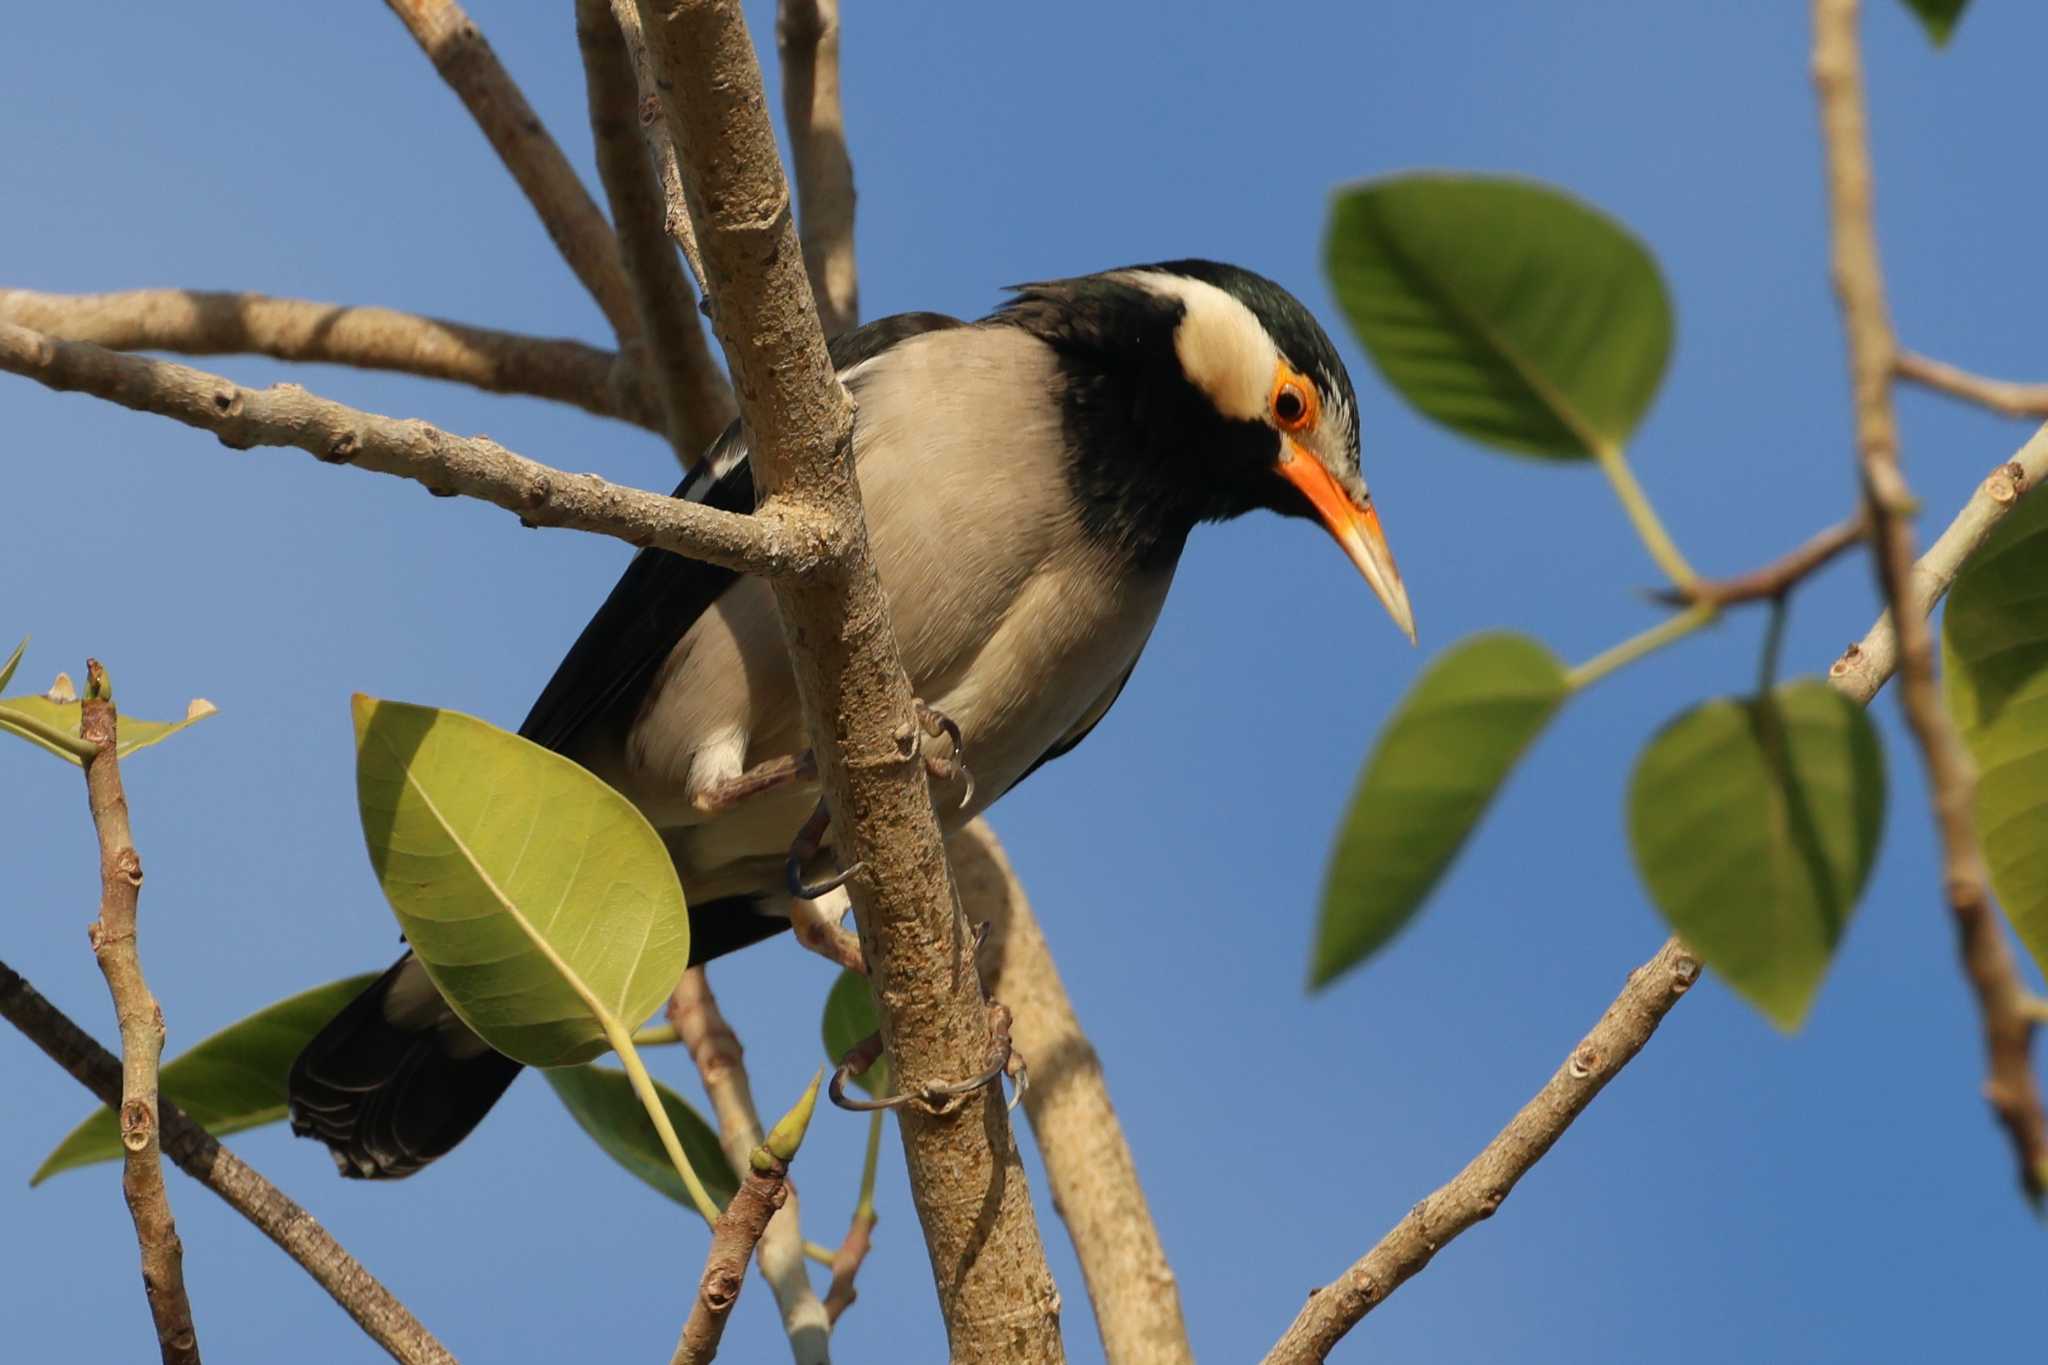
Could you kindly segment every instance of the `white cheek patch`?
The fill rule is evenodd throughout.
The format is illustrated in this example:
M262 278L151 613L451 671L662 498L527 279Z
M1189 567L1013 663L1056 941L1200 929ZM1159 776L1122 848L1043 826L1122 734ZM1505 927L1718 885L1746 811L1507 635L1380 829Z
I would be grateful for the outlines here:
M1242 420L1264 420L1280 355L1275 344L1249 308L1227 292L1205 282L1161 272L1133 272L1132 280L1154 293L1181 300L1185 311L1175 335L1176 350L1184 371L1225 417Z

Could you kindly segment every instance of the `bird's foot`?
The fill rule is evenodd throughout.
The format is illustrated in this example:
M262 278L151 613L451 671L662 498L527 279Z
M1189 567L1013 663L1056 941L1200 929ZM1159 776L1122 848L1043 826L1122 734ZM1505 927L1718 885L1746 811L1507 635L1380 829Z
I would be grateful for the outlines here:
M821 798L791 843L785 867L787 887L792 896L801 901L814 901L842 886L861 870L864 864L858 862L816 883L807 883L804 879L804 866L821 851L824 835L830 824L830 810L826 801Z
M882 1053L882 1041L878 1032L859 1042L840 1059L828 1088L828 1096L836 1106L857 1112L914 1107L935 1117L953 1113L970 1096L1010 1075L1016 1086L1008 1107L1014 1109L1028 1087L1028 1071L1011 1041L1012 1016L1007 1007L993 1001L988 1005L991 1042L988 1067L981 1073L958 1081L930 1080L911 1091L870 1099L848 1097L845 1086L850 1077L866 1071Z
M718 780L693 793L690 798L693 809L707 816L719 814L753 797L796 782L814 780L817 774L815 759L812 751L806 750L801 754L770 759L735 776Z
M958 806L965 808L972 800L975 788L973 777L964 760L964 740L960 726L953 719L919 699L913 699L915 720L899 726L895 736L904 756L908 757L920 750L919 732L933 740L945 735L951 742L951 753L943 755L924 754L923 761L928 775L936 782L961 781L964 787Z

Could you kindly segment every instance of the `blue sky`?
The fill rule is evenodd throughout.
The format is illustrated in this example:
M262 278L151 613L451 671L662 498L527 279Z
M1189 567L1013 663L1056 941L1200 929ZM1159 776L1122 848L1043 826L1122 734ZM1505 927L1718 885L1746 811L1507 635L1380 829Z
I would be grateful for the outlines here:
M1547 733L1422 921L1379 958L1314 1000L1300 986L1330 833L1373 733L1432 649L1486 626L1529 630L1575 661L1650 623L1652 569L1596 474L1479 451L1410 413L1342 336L1362 397L1366 468L1413 597L1426 651L1409 651L1335 549L1308 526L1261 517L1197 535L1150 650L1111 720L994 812L1106 1065L1205 1360L1255 1359L1303 1300L1478 1148L1542 1081L1663 934L1626 857L1621 793L1640 741L1688 702L1749 685L1761 619L1742 615L1596 688ZM1844 513L1852 495L1845 374L1829 288L1804 6L1777 2L1330 4L851 5L843 46L866 313L986 310L1003 283L1189 254L1239 261L1287 283L1339 330L1316 264L1327 193L1343 180L1421 166L1516 172L1565 185L1632 225L1662 260L1679 315L1671 375L1632 452L1640 476L1693 561L1709 573L1747 568ZM177 1049L285 994L389 961L397 946L356 832L347 695L359 690L517 721L627 557L610 541L520 530L504 513L282 451L227 452L205 434L0 377L7 487L0 509L0 635L35 634L24 681L105 658L132 714L169 715L204 694L222 714L127 766L146 884L143 952ZM1894 774L1889 844L1805 1031L1781 1037L1710 978L1514 1196L1357 1331L1335 1358L1555 1361L1814 1361L2020 1356L2036 1339L2043 1242L1980 1097L1980 1045L1941 906L1923 795L1889 693L1877 704ZM0 51L0 116L11 163L0 284L63 291L178 284L389 306L603 343L603 323L454 99L383 7L226 4L18 9ZM321 1150L272 1128L231 1143L312 1210L466 1360L656 1359L672 1346L705 1241L701 1226L609 1164L530 1077L454 1157L400 1185L343 1184ZM2037 84L2048 10L1982 0L1938 54L1895 0L1871 0L1866 24L1881 227L1895 315L1907 344L1989 373L2041 377ZM0 1034L0 1219L9 1229L4 1313L20 1359L135 1360L149 1331L113 1167L25 1186L34 1164L87 1108L82 1091L20 1040ZM77 774L26 750L0 751L7 960L104 1038L114 1029L84 937L97 890ZM215 1361L378 1359L316 1287L199 1186L172 1177L197 1323ZM254 384L289 378L346 402L492 437L541 460L666 490L675 469L657 439L562 408L393 377L226 358L202 363ZM715 973L766 1104L795 1093L814 1065L826 969L785 942L744 955ZM893 1142L884 1163L879 1244L836 1346L843 1361L943 1358L928 1271ZM476 3L474 14L578 166L591 169L569 7ZM1905 457L1933 530L2025 433L2015 424L1904 394ZM1799 596L1786 668L1816 672L1875 615L1867 568L1846 562ZM836 1242L852 1203L863 1124L823 1114L799 1169L809 1233ZM1099 1359L1080 1275L1033 1171L1075 1360ZM780 1356L766 1287L751 1279L727 1340L733 1360ZM684 1058L653 1061L694 1094Z

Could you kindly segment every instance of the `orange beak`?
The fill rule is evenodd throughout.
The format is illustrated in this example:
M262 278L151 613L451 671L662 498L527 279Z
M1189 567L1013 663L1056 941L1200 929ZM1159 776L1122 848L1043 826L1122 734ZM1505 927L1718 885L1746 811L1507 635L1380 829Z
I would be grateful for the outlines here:
M1318 517L1371 586L1394 621L1413 644L1418 641L1413 616L1404 587L1370 498L1352 496L1322 464L1290 439L1285 441L1277 472L1304 495Z

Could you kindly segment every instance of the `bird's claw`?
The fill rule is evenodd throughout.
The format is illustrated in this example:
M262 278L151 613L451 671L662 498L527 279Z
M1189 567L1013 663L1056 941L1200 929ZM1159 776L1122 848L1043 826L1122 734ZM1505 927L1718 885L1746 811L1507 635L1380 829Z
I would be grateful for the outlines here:
M897 729L897 738L906 756L916 751L918 730L930 738L947 737L952 743L952 754L942 758L927 755L923 760L927 773L934 781L949 782L958 779L964 784L959 806L963 809L971 803L975 789L974 779L964 760L965 745L961 727L949 716L919 699L913 699L916 720L914 725L907 724Z
M824 834L830 823L829 805L821 798L792 841L785 864L785 876L787 888L792 896L800 900L813 901L844 885L864 868L864 863L858 862L816 883L805 882L804 867L821 849Z
M999 1004L990 1004L991 1064L983 1073L956 1081L928 1081L913 1091L869 1099L848 1096L845 1087L851 1077L866 1071L881 1054L882 1044L878 1033L863 1040L841 1058L828 1087L828 1096L835 1106L860 1113L913 1106L936 1118L955 1111L968 1096L997 1083L1007 1074L1016 1078L1016 1091L1006 1106L1013 1110L1028 1086L1028 1071L1011 1040L1011 1015L1007 1008Z

